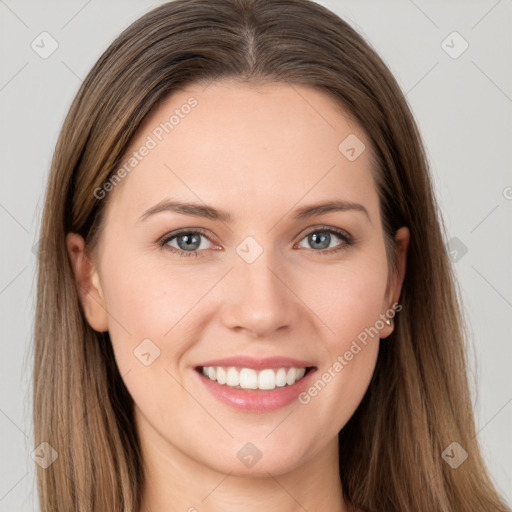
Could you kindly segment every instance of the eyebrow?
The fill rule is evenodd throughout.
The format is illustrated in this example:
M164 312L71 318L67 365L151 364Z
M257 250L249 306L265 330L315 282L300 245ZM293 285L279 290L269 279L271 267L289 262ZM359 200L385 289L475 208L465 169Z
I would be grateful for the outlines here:
M138 221L140 222L155 214L168 211L184 215L200 217L227 223L232 222L233 218L231 214L225 211L204 204L183 202L169 199L164 199L144 212ZM295 220L301 220L327 213L334 212L355 211L364 213L371 224L371 220L368 211L362 204L343 200L334 200L305 206L298 208L293 212L292 217Z

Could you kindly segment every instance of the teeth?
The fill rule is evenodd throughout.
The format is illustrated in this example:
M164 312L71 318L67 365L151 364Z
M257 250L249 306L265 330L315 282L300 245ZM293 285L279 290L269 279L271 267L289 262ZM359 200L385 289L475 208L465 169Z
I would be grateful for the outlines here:
M292 385L295 382L297 374L297 369L292 367L288 371L286 380L288 385Z
M258 389L258 376L255 370L246 368L243 368L240 372L240 387L243 389Z
M307 368L280 368L276 370L272 369L264 369L258 372L250 368L241 368L239 372L235 367L202 367L202 373L211 380L216 381L220 384L224 384L230 387L237 387L243 389L249 389L272 390L278 387L282 387L293 384L304 377Z
M285 368L281 368L277 371L276 375L275 382L276 387L282 387L286 385L287 383L286 379L287 373L286 369Z
M239 385L240 381L240 375L238 371L234 368L229 368L227 372L227 376L226 383L229 386L235 387Z
M221 367L217 367L216 372L216 379L219 384L225 384L226 382L226 371Z
M265 369L259 373L258 378L258 388L264 390L273 390L276 386L276 375L274 371L270 369Z

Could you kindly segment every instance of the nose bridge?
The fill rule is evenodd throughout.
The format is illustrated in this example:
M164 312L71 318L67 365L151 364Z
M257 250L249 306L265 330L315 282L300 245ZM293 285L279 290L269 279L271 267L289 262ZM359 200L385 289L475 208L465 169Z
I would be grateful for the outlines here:
M236 249L233 272L229 280L227 296L224 306L224 320L227 326L246 329L262 336L285 326L289 326L295 318L294 313L297 307L293 295L284 283L286 279L285 275L280 275L282 267L277 260L275 251L270 248L265 248L252 237L247 237Z

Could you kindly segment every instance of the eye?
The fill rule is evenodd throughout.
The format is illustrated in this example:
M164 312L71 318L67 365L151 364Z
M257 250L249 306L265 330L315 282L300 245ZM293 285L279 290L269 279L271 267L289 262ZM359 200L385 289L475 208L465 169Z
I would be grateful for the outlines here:
M200 252L210 248L207 243L203 243L203 239L212 244L211 240L206 235L202 230L196 230L185 229L167 235L157 243L159 246L167 249L181 257L200 256ZM354 239L345 231L337 228L325 227L318 227L305 234L301 241L305 239L315 251L321 255L331 254L347 248L354 244ZM336 238L342 241L333 247L330 245Z
M182 230L164 238L159 243L160 246L168 249L172 252L184 257L194 256L198 257L198 251L211 248L204 244L202 239L206 239L211 243L210 239L201 231L197 230Z
M306 242L314 249L320 249L315 251L322 255L327 254L331 254L347 248L355 243L353 239L346 231L335 228L323 227L321 228L316 228L313 230L308 232L302 240L306 239ZM332 247L331 243L335 238L341 239L341 243Z

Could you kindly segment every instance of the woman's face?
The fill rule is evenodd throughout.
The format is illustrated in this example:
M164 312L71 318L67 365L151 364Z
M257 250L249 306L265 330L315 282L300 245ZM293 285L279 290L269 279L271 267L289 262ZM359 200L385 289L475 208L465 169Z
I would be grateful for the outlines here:
M99 197L110 194L104 227L93 261L90 292L83 298L88 320L96 330L109 332L119 370L136 405L135 412L140 436L159 450L164 458L173 453L227 474L278 475L304 464L328 449L333 452L338 434L357 408L373 375L380 341L393 330L383 320L399 297L406 251L398 252L402 273L388 285L388 268L377 192L370 166L370 141L360 127L341 114L332 99L310 87L271 84L257 87L222 81L205 86L194 85L175 93L148 117L132 141L117 181L95 193ZM397 241L406 249L407 229L397 233ZM326 203L340 208L309 208Z

